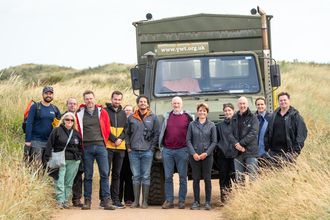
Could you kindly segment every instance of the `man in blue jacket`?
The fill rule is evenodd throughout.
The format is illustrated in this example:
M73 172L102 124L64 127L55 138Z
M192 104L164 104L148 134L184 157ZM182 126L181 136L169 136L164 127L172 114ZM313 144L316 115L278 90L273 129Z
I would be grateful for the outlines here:
M259 130L257 138L258 140L258 148L259 156L258 163L259 167L261 166L265 166L267 163L268 158L269 160L269 156L267 151L265 151L264 138L265 133L267 128L269 117L270 114L269 114L267 110L266 111L267 106L265 98L261 97L260 97L256 99L255 103L256 109L257 107L257 112L255 113L258 118L259 122Z
M43 101L36 103L31 106L27 119L26 129L25 144L25 148L33 148L29 150L35 153L35 161L41 163L42 159L43 152L45 151L47 142L50 134L52 130L52 123L54 119L58 115L60 115L60 111L56 106L51 103L54 97L54 92L52 87L45 86L42 93ZM36 107L39 106L40 110Z

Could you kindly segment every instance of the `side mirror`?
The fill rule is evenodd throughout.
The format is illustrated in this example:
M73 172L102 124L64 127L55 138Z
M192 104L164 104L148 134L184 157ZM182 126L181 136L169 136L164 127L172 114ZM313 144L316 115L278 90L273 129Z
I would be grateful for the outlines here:
M270 71L271 81L272 87L277 87L281 86L281 80L280 73L280 69L278 64L274 65L270 65Z
M133 90L139 90L141 86L140 85L139 72L138 68L133 68L130 70L131 74L131 81Z

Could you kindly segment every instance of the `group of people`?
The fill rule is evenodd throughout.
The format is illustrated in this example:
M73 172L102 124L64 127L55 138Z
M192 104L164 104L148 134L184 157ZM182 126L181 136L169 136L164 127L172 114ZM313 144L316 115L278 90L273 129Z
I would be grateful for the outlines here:
M211 210L210 202L212 189L211 180L211 174L214 158L217 158L217 164L219 172L219 179L222 205L231 189L231 183L245 184L247 172L250 181L256 180L258 172L258 167L282 166L287 162L294 163L302 148L307 137L307 129L303 119L297 110L290 106L290 94L283 92L278 94L279 107L271 115L267 111L266 99L262 97L256 99L255 104L258 111L254 113L250 112L248 98L240 97L237 104L239 110L235 113L234 105L230 103L223 104L223 111L225 115L225 119L216 125L207 119L210 107L205 103L197 103L197 117L194 121L190 113L182 110L183 104L181 97L174 97L172 103L173 111L164 115L161 126L159 141L159 145L162 155L165 177L165 188L166 200L161 208L166 209L174 208L173 183L174 166L178 169L180 183L178 209L185 209L185 198L187 194L187 166L189 160L191 165L193 182L194 203L189 209L196 210L201 209L200 200L200 182L202 174L205 184L205 210ZM217 155L212 154L217 151Z
M114 91L111 96L111 103L106 103L106 107L97 104L93 91L88 90L83 93L84 103L78 107L78 100L72 96L67 99L67 111L59 117L54 113L59 113L58 108L50 103L55 95L52 87L44 87L42 94L41 109L37 112L37 105L32 105L27 118L25 145L25 149L32 148L35 155L34 159L45 164L49 161L53 152L59 152L65 150L65 165L57 169L51 169L49 175L54 178L55 197L58 209L71 208L68 202L72 190L72 205L87 210L91 209L91 203L94 161L96 160L100 174L99 207L109 211L118 208L125 208L128 204L132 208L148 208L148 200L150 184L150 174L155 150L158 145L162 156L164 171L166 200L162 206L163 209L174 208L173 181L173 175L176 167L180 181L178 209L184 209L187 192L187 179L188 163L191 165L193 181L194 203L189 209L196 210L201 209L200 200L200 181L202 175L205 183L205 193L206 197L205 210L211 210L211 174L215 152L217 152L217 161L221 194L221 202L224 203L232 181L244 184L246 171L252 181L257 177L258 166L280 166L281 158L293 163L299 154L307 136L307 129L304 121L297 110L290 106L290 96L287 92L278 94L278 100L280 107L270 114L266 110L266 99L258 98L255 103L258 112L252 113L249 108L248 100L244 97L239 98L237 105L239 109L235 114L234 104L229 103L223 104L225 119L216 125L207 118L209 107L206 103L198 103L196 120L190 112L182 110L183 102L180 97L173 97L171 104L174 110L164 115L161 124L158 117L149 108L149 98L144 95L137 96L136 103L138 108L135 112L132 105L121 106L123 95L120 91ZM52 124L55 118L60 119L58 126L53 129ZM82 184L84 184L84 205L81 201L82 192ZM108 180L111 172L111 186ZM140 205L140 197L142 193L142 202ZM126 204L121 203L123 198Z

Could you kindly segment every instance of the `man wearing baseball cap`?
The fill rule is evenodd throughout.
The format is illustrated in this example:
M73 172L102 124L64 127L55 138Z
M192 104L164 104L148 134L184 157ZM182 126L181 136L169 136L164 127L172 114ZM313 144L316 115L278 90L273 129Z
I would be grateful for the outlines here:
M56 116L60 115L60 111L55 105L51 104L53 99L54 95L53 87L45 86L43 89L42 94L43 100L32 105L29 112L27 119L26 128L25 145L26 145L25 149L28 148L34 153L36 162L42 162L42 156L45 149L50 134L52 130L52 122Z

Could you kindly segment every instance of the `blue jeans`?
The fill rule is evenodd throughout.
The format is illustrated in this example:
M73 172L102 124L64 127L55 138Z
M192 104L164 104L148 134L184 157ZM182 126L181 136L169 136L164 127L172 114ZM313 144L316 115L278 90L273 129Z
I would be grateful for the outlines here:
M189 153L187 147L183 148L177 149L170 149L164 148L162 152L162 156L165 176L165 188L166 200L169 201L173 202L174 198L173 193L173 180L174 168L176 165L178 172L180 181L179 196L179 201L185 201L186 196L187 192L187 170Z
M130 160L131 170L133 174L132 181L133 179L133 185L141 185L141 181L143 185L150 185L150 174L153 158L153 152L151 151L137 151L133 150L128 153L129 159Z
M98 146L87 146L85 147L83 152L84 166L85 177L84 178L84 198L86 199L90 199L91 201L92 189L92 181L93 175L94 161L96 158L96 161L98 165L100 176L100 187L102 192L103 200L104 201L110 197L110 191L108 174L109 172L109 168L107 152L106 148L103 144Z
M254 157L250 158L244 158L242 157L244 156L240 155L236 157L234 161L235 164L236 178L237 183L243 182L245 178L244 177L245 172L247 172L251 181L254 181L256 178L258 170L258 159Z

